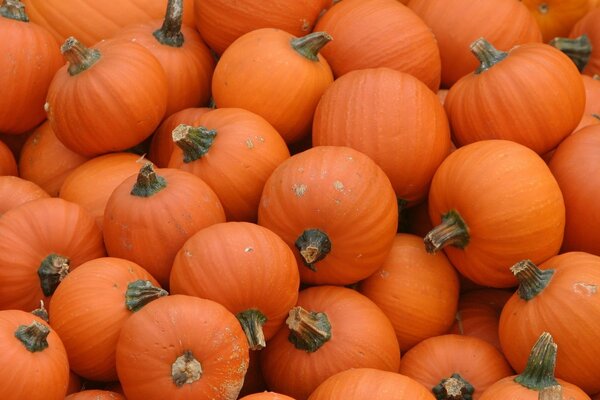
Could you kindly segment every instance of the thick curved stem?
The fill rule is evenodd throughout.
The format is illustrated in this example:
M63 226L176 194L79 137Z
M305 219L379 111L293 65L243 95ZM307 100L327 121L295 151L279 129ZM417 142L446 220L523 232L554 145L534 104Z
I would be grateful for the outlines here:
M61 47L61 52L69 63L68 71L71 76L73 76L83 72L90 68L101 59L101 54L99 50L87 48L74 37L68 37Z
M542 292L547 286L554 273L554 270L541 270L530 260L524 260L519 262L518 262L510 268L511 271L515 276L519 282L519 286L517 292L520 298L527 301L532 299Z
M245 333L251 350L262 350L266 345L263 329L263 325L266 323L267 319L263 313L256 309L251 309L240 312L236 315Z
M289 313L286 323L290 331L288 339L296 348L310 353L316 351L331 339L331 326L326 314L318 312L310 312L297 305Z
M172 131L172 138L175 144L182 150L184 163L189 163L201 158L209 151L217 135L217 131L202 127L194 127L189 125L181 124Z
M181 47L184 42L184 36L181 31L183 12L183 0L168 0L166 13L161 28L153 32L154 37L162 44L173 47Z
M468 244L470 239L469 230L465 222L459 213L455 210L452 210L441 216L441 224L433 228L424 238L424 242L427 253L435 253L447 246L450 245L460 248L465 248Z
M125 298L126 307L131 311L135 312L139 310L147 304L154 300L168 295L167 291L161 288L154 286L150 281L144 280L136 280L136 281L129 283L126 291Z
M309 34L298 38L293 38L290 43L293 49L301 55L308 59L312 61L318 61L318 54L321 49L329 42L333 39L327 32L313 32Z
M549 44L566 54L575 64L580 72L587 66L592 52L592 44L589 38L586 34L584 34L576 38L568 38L558 37L551 40Z
M530 389L540 391L546 388L559 385L554 375L556 360L557 346L549 332L543 332L534 345L532 349L526 366L523 372L513 379L521 385Z
M475 73L478 74L483 73L508 56L508 52L499 51L490 43L484 38L479 38L473 42L470 46L471 51L478 59L480 63L479 67L476 69Z

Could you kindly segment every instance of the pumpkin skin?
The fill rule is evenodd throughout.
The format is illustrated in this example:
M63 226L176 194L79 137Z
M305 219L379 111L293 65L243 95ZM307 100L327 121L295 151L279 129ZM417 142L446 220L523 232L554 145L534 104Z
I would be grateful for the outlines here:
M314 30L328 32L334 39L331 43L324 47L321 53L328 62L336 78L353 70L368 68L387 67L411 74L426 84L435 93L440 86L441 66L439 49L435 38L431 30L422 19L406 6L395 0L346 0L342 2L338 2L319 19Z
M258 210L258 223L279 235L294 251L299 265L301 282L311 284L350 284L365 278L375 272L384 262L392 246L398 223L398 206L391 183L383 171L366 155L348 147L338 146L317 146L293 156L279 165L265 183ZM323 243L312 243L321 239Z
M85 390L75 393L71 394L64 399L66 400L125 400L125 397L118 393L112 391L95 389L91 389L89 390Z
M43 198L27 202L3 214L0 220L0 266L0 286L4 287L0 295L0 309L19 309L28 311L38 308L41 299L47 304L53 291L60 281L56 274L58 281L48 289L42 290L38 272L43 261L53 254L68 258L68 268L61 264L61 275L85 262L106 255L100 231L92 216L79 205L57 198Z
M445 246L444 251L451 262L461 274L477 284L498 288L515 286L517 281L507 267L524 258L529 258L539 263L558 253L562 242L565 223L565 205L559 186L544 161L530 149L515 142L504 140L484 140L461 147L449 155L440 166L433 177L428 200L430 219L435 227L426 237L426 244L436 242L443 230L451 224L450 220L458 213L466 226L465 231L456 226L449 229L454 233L468 233L460 239L454 235L454 245ZM441 225L443 215L448 215L449 220ZM435 243L430 251L437 251ZM500 182L511 182L505 187Z
M600 312L600 301L595 294L596 289L600 283L600 257L585 252L567 252L553 257L539 265L540 271L554 270L550 280L538 273L533 274L532 269L525 270L526 275L517 292L508 301L504 307L500 316L499 335L503 352L515 371L521 372L526 365L528 351L543 330L549 332L558 346L555 375L591 394L600 391L600 382L597 378L600 374L600 349L597 345L599 339L597 330L583 329L592 320L599 318ZM522 287L534 295L530 300L524 300L519 293ZM531 284L539 285L535 293L528 289Z
M403 355L400 373L409 377L422 384L427 388L433 391L436 386L441 384L444 379L448 379L454 374L458 374L462 380L468 382L473 388L469 392L474 400L479 399L483 391L502 378L513 374L513 370L499 350L487 342L474 337L451 334L447 334L428 338L419 343ZM446 395L438 398L443 399L453 398Z
M326 90L318 104L313 121L312 138L313 146L324 145L335 145L352 147L368 155L385 171L393 186L397 197L407 203L407 206L415 205L425 199L432 176L439 165L450 152L450 129L444 109L435 93L419 80L409 74L388 68L376 68L351 71L340 77Z
M34 183L16 176L0 176L0 216L9 210L29 201L41 198L46 198L51 197L44 190Z
M381 400L433 400L435 398L427 389L417 382L410 378L394 372L380 370L369 368L353 368L336 374L327 379L316 388L309 397L308 400L357 400L369 398L375 398Z
M71 171L88 160L88 158L72 151L65 147L56 136L50 126L49 122L45 121L44 123L34 130L25 142L21 150L19 160L19 173L22 178L29 180L37 184L53 197L58 197L60 189L64 181Z
M596 7L590 11L577 21L570 32L569 37L576 38L584 34L587 35L592 45L592 52L589 60L582 72L587 75L592 76L596 74L600 74L600 24L600 7Z
M540 391L529 389L513 381L516 376L509 376L500 380L486 390L480 398L480 400L504 400L508 398L522 400L538 400L540 395ZM562 387L562 399L577 400L588 400L591 398L577 386L563 380L557 379L558 384Z
M459 291L459 282L457 273L444 254L439 253L432 256L425 251L422 238L414 235L398 234L395 238L391 251L380 269L359 284L359 291L377 304L392 322L400 345L401 351L405 351L426 338L443 334L450 328L456 314Z
M264 391L265 392L255 393L251 394L240 398L240 400L294 400L293 398L285 395L279 394L274 392L270 392Z
M44 105L48 88L55 73L64 63L56 42L52 36L45 28L27 20L26 12L14 5L1 4L2 13L0 17L0 32L5 39L0 44L0 52L3 56L0 60L0 68L3 72L0 77L0 87L2 87L2 95L0 99L0 132L15 135L24 133L34 128L45 119Z
M582 75L582 77L586 93L586 104L584 114L600 114L600 74L593 77L586 75Z
M299 400L306 399L314 389L326 379L338 372L351 368L373 368L397 373L400 363L400 351L393 327L383 312L367 297L351 289L338 286L324 285L310 287L300 291L297 306L314 316L315 312L321 318L325 317L329 323L329 329L312 321L307 323L302 315L299 323L295 313L296 307L290 311L290 316L286 322L287 326L279 330L264 349L260 351L262 369L267 386L270 390L287 395ZM304 332L305 325L320 327L319 333L313 334ZM310 336L310 346L303 341ZM295 373L286 372L292 365ZM328 340L323 333L329 331L330 335ZM289 327L295 327L293 332ZM296 339L296 344L291 342Z
M329 1L317 0L300 1L288 0L269 3L258 0L251 0L240 3L234 3L224 0L216 0L208 2L196 0L194 6L196 27L208 45L218 54L222 54L237 38L251 31L262 28L276 28L287 32L295 36L302 36L311 32L317 19Z
M0 368L0 380L6 384L0 385L0 398L8 400L26 399L37 400L61 400L65 398L69 377L69 366L66 352L59 336L46 322L28 312L19 310L1 310L0 315L0 350L4 360L11 362L3 362ZM35 341L27 346L15 335L20 326L31 326L33 322L39 324L49 330L44 340L40 330L21 336ZM44 341L47 347L43 348Z
M326 48L331 38L327 33L317 32L299 38L287 32L273 28L263 28L246 33L229 46L219 59L215 68L212 81L212 92L217 108L241 108L255 113L267 120L284 139L288 143L297 142L309 134L315 109L322 94L333 81L333 76L328 63L319 53L322 47ZM295 46L301 46L298 51Z
M281 238L262 226L245 222L227 222L214 224L198 231L187 240L176 254L170 274L170 289L172 294L184 294L212 300L221 304L238 317L248 337L251 350L260 350L265 344L283 325L290 309L296 304L300 282L298 268L293 252ZM255 318L266 318L265 322L253 323ZM262 331L258 338L254 338L256 330ZM253 316L257 311L261 317Z
M265 182L277 166L291 156L284 140L279 134L265 119L254 113L240 108L222 108L210 111L195 119L195 126L217 132L215 137L213 132L202 132L197 139L192 139L192 132L185 138L181 138L174 149L168 164L168 168L177 168L191 173L199 177L213 189L219 198L229 221L241 221L256 222L259 202ZM193 150L186 147L193 145ZM200 154L196 153L200 149Z
M556 0L522 0L523 4L527 7L534 17L542 33L544 43L558 37L564 37L568 36L574 24L593 8L595 5L593 0L570 0L566 1Z
M432 30L438 43L441 60L441 87L449 88L462 77L474 71L478 64L476 60L469 51L469 45L479 37L484 37L494 44L498 48L506 51L519 44L542 41L542 37L539 27L527 8L518 0L496 0L481 2L475 2L467 0L411 0L408 5Z
M139 144L153 133L165 115L168 91L167 80L164 70L158 60L144 47L133 42L121 40L104 41L90 49L83 47L75 38L70 38L60 47L69 62L58 70L53 79L48 90L46 108L51 127L60 141L71 150L88 157L124 150ZM81 99L94 99L87 101Z
M236 400L248 366L248 348L245 335L234 315L219 304L210 300L182 295L172 295L155 300L131 316L122 328L116 350L118 375L127 399L131 400L148 399L146 400L165 399L181 400L192 398L216 398L226 400ZM192 382L175 384L172 375L173 363L185 353L189 354L200 363L203 373L199 379ZM193 371L195 367L188 364L188 371Z
M165 11L165 2L157 0L104 1L96 0L83 3L65 2L61 0L23 0L31 20L43 26L50 31L58 43L62 43L70 36L74 36L87 46L91 46L102 40L112 37L120 28L136 23L162 18ZM190 26L194 25L194 1L186 1L184 5L184 22Z
M115 351L121 327L135 310L129 307L128 285L138 280L147 281L155 287L159 284L150 274L138 265L127 260L109 257L101 257L82 264L62 281L52 297L49 310L50 323L62 339L68 354L70 368L81 377L91 380L108 382L117 380ZM150 301L156 297L168 294L157 287L147 298L142 297L139 301Z
M0 176L18 176L18 168L17 163L13 154L9 147L0 140Z
M583 251L600 256L600 244L594 239L597 228L600 224L600 213L594 199L599 193L597 180L595 172L600 165L600 158L597 153L600 148L600 125L593 125L582 129L566 138L558 147L551 158L549 166L559 185L563 194L566 208L566 219L564 239L562 245L562 252L575 251Z
M479 57L506 57L499 60L492 61L483 69L464 76L450 88L444 104L450 123L454 140L458 147L480 140L491 139L511 140L529 147L540 155L552 149L574 130L580 121L585 107L585 91L581 76L575 65L564 53L549 45L541 43L528 43L513 47L508 53L497 52L486 40L478 40L472 46Z

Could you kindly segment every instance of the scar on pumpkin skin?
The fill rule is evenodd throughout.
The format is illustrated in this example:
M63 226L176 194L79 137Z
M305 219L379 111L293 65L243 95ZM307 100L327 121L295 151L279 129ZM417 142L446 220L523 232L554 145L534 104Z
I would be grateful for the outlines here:
M573 290L578 293L583 294L590 295L588 296L594 295L598 293L598 285L582 282L575 282L573 285Z
M292 189L297 197L302 197L305 193L307 190L307 186L304 184L294 184L292 187Z

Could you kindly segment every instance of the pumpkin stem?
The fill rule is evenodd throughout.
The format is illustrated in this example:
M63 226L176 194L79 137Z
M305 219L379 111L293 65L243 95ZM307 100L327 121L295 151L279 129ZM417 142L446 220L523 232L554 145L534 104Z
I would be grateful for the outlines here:
M472 400L472 396L475 388L467 381L462 378L458 373L454 373L448 378L443 379L439 384L431 389L437 400Z
M331 250L331 241L326 233L318 229L307 229L299 236L295 242L295 246L299 251L306 266L313 271L317 271L317 270L314 264L327 256Z
M126 306L130 311L135 312L139 310L147 304L154 300L168 295L167 291L159 287L154 286L150 281L140 279L128 284L125 296L125 302Z
M257 309L249 309L236 314L236 315L245 333L251 350L262 350L266 345L264 334L262 327L267 320L266 316Z
M436 253L446 246L451 245L462 249L468 245L470 239L468 227L459 213L455 210L452 210L441 216L441 224L433 228L424 238L425 248L428 253Z
M61 52L68 62L69 63L68 72L71 76L73 76L85 71L91 67L101 58L101 52L97 49L91 49L86 47L75 38L73 37L68 37L61 47Z
M177 387L181 387L185 384L191 384L200 379L203 373L202 367L199 361L195 358L190 350L185 350L183 354L177 358L172 365L171 372L172 379Z
M304 36L296 38L292 38L290 42L293 49L301 55L312 61L318 61L318 53L325 45L333 39L327 32L313 32Z
M138 174L136 182L132 188L130 194L139 197L150 197L164 189L167 185L166 179L156 174L153 164L148 162L143 165Z
M557 345L553 341L551 334L547 332L543 332L534 345L529 356L526 366L523 372L514 378L514 381L529 389L539 391L545 388L558 385L558 383L554 376L555 365L556 363Z
M585 34L584 34L576 38L570 38L558 37L551 40L549 44L566 54L575 64L581 73L588 63L592 52L592 45L589 37Z
M480 38L471 43L470 48L471 52L477 57L480 63L479 67L476 69L475 74L479 74L486 71L496 64L501 61L508 56L508 52L499 51L490 43L484 38Z
M21 1L15 0L4 0L0 8L0 15L7 18L23 22L29 22L29 18L25 10L25 5Z
M592 117L596 118L596 119L600 120L600 114L598 114L594 113L593 115L592 113Z
M44 305L44 301L40 299L40 307L32 311L32 314L38 317L47 322L49 322L49 316L47 311Z
M69 271L69 264L70 260L68 258L52 253L42 260L37 272L39 277L42 290L45 296L51 296L54 292L59 284L67 275Z
M186 163L192 162L204 156L210 149L214 141L217 134L217 130L211 130L204 127L194 127L189 125L181 124L172 131L172 138L174 142L183 152L183 161Z
M30 353L42 351L48 347L47 337L51 330L45 325L37 321L33 321L31 325L20 325L15 332L15 336L25 347Z
M551 269L547 270L542 270L535 265L531 260L524 260L519 262L518 262L510 268L511 271L515 276L519 282L519 286L517 292L520 298L527 301L532 299L542 292L548 284L555 271Z
M181 47L184 42L184 37L181 31L183 11L183 0L168 0L165 17L161 28L153 32L154 37L163 45L174 47Z
M316 351L328 341L331 339L331 326L326 314L319 312L310 312L304 309L300 306L296 306L290 310L286 323L290 330L288 340L298 349L311 353Z

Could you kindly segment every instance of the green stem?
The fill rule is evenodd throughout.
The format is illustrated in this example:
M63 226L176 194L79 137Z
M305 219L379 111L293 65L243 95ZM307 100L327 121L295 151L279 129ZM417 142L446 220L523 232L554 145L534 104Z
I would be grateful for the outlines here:
M183 11L183 0L168 0L166 12L161 28L153 32L154 37L163 45L166 45L172 47L181 47L184 42L184 36L181 31Z
M256 309L249 309L236 314L236 315L245 333L251 350L262 350L266 345L264 334L262 327L266 323L267 319L265 315Z
M61 47L61 52L68 62L69 64L68 71L71 76L73 76L83 72L90 68L101 59L101 54L99 50L87 48L74 37L68 37Z
M5 0L0 7L0 15L6 18L15 20L23 22L29 22L29 18L25 10L25 5L21 1L15 0Z
M40 307L32 311L32 314L40 318L46 322L50 321L49 320L49 316L47 310L44 305L44 301L40 299Z
M468 244L470 239L469 230L465 222L459 213L455 210L452 210L441 216L441 224L433 228L424 238L425 248L428 253L435 253L447 246L450 245L460 248L465 248Z
M209 151L217 135L217 131L202 127L195 127L185 124L181 124L172 131L172 138L174 142L183 152L183 160L185 163L189 163L201 158Z
M183 354L176 359L171 368L171 374L173 382L177 387L181 387L186 384L191 384L199 380L202 376L203 372L201 364L194 356L191 350L185 350Z
M499 51L490 43L484 38L479 38L470 45L470 49L473 54L479 59L480 64L475 73L478 74L483 73L508 56L508 52Z
M529 356L526 366L523 372L513 379L521 385L529 389L540 391L546 388L558 385L554 375L556 360L557 346L553 341L552 336L547 332L543 332L534 345Z
M165 188L166 188L167 184L166 180L162 177L156 174L153 164L148 162L143 165L138 174L136 182L132 188L130 194L137 197L151 197Z
M472 400L472 396L474 391L474 387L457 373L453 373L450 378L443 379L439 384L431 389L437 400Z
M589 61L592 51L592 44L589 38L586 34L584 34L576 38L570 38L558 37L551 40L549 44L566 54L575 64L580 72L585 68Z
M301 55L312 61L318 61L318 53L325 45L333 39L327 32L313 32L298 38L292 38L290 43L293 49Z
M139 310L147 304L154 300L168 295L167 291L161 288L154 286L150 281L144 280L136 280L136 281L129 283L125 294L125 302L126 306L130 311L135 312Z
M42 291L45 296L51 296L54 292L62 280L66 277L69 272L69 259L63 256L52 253L42 260L37 272L40 280Z
M45 325L34 320L31 325L20 325L15 332L15 336L25 347L30 353L42 351L48 347L47 337L51 330Z
M299 236L295 242L295 246L299 251L305 265L313 271L317 270L314 264L323 259L331 252L331 241L326 233L318 229L307 229Z
M326 314L319 312L309 312L298 305L290 310L286 323L290 330L288 340L298 349L311 353L316 351L331 339L331 326Z
M528 301L532 299L542 292L547 286L554 273L553 269L542 270L535 265L531 260L524 260L519 262L518 262L510 268L511 271L515 276L519 282L517 293L521 299Z

